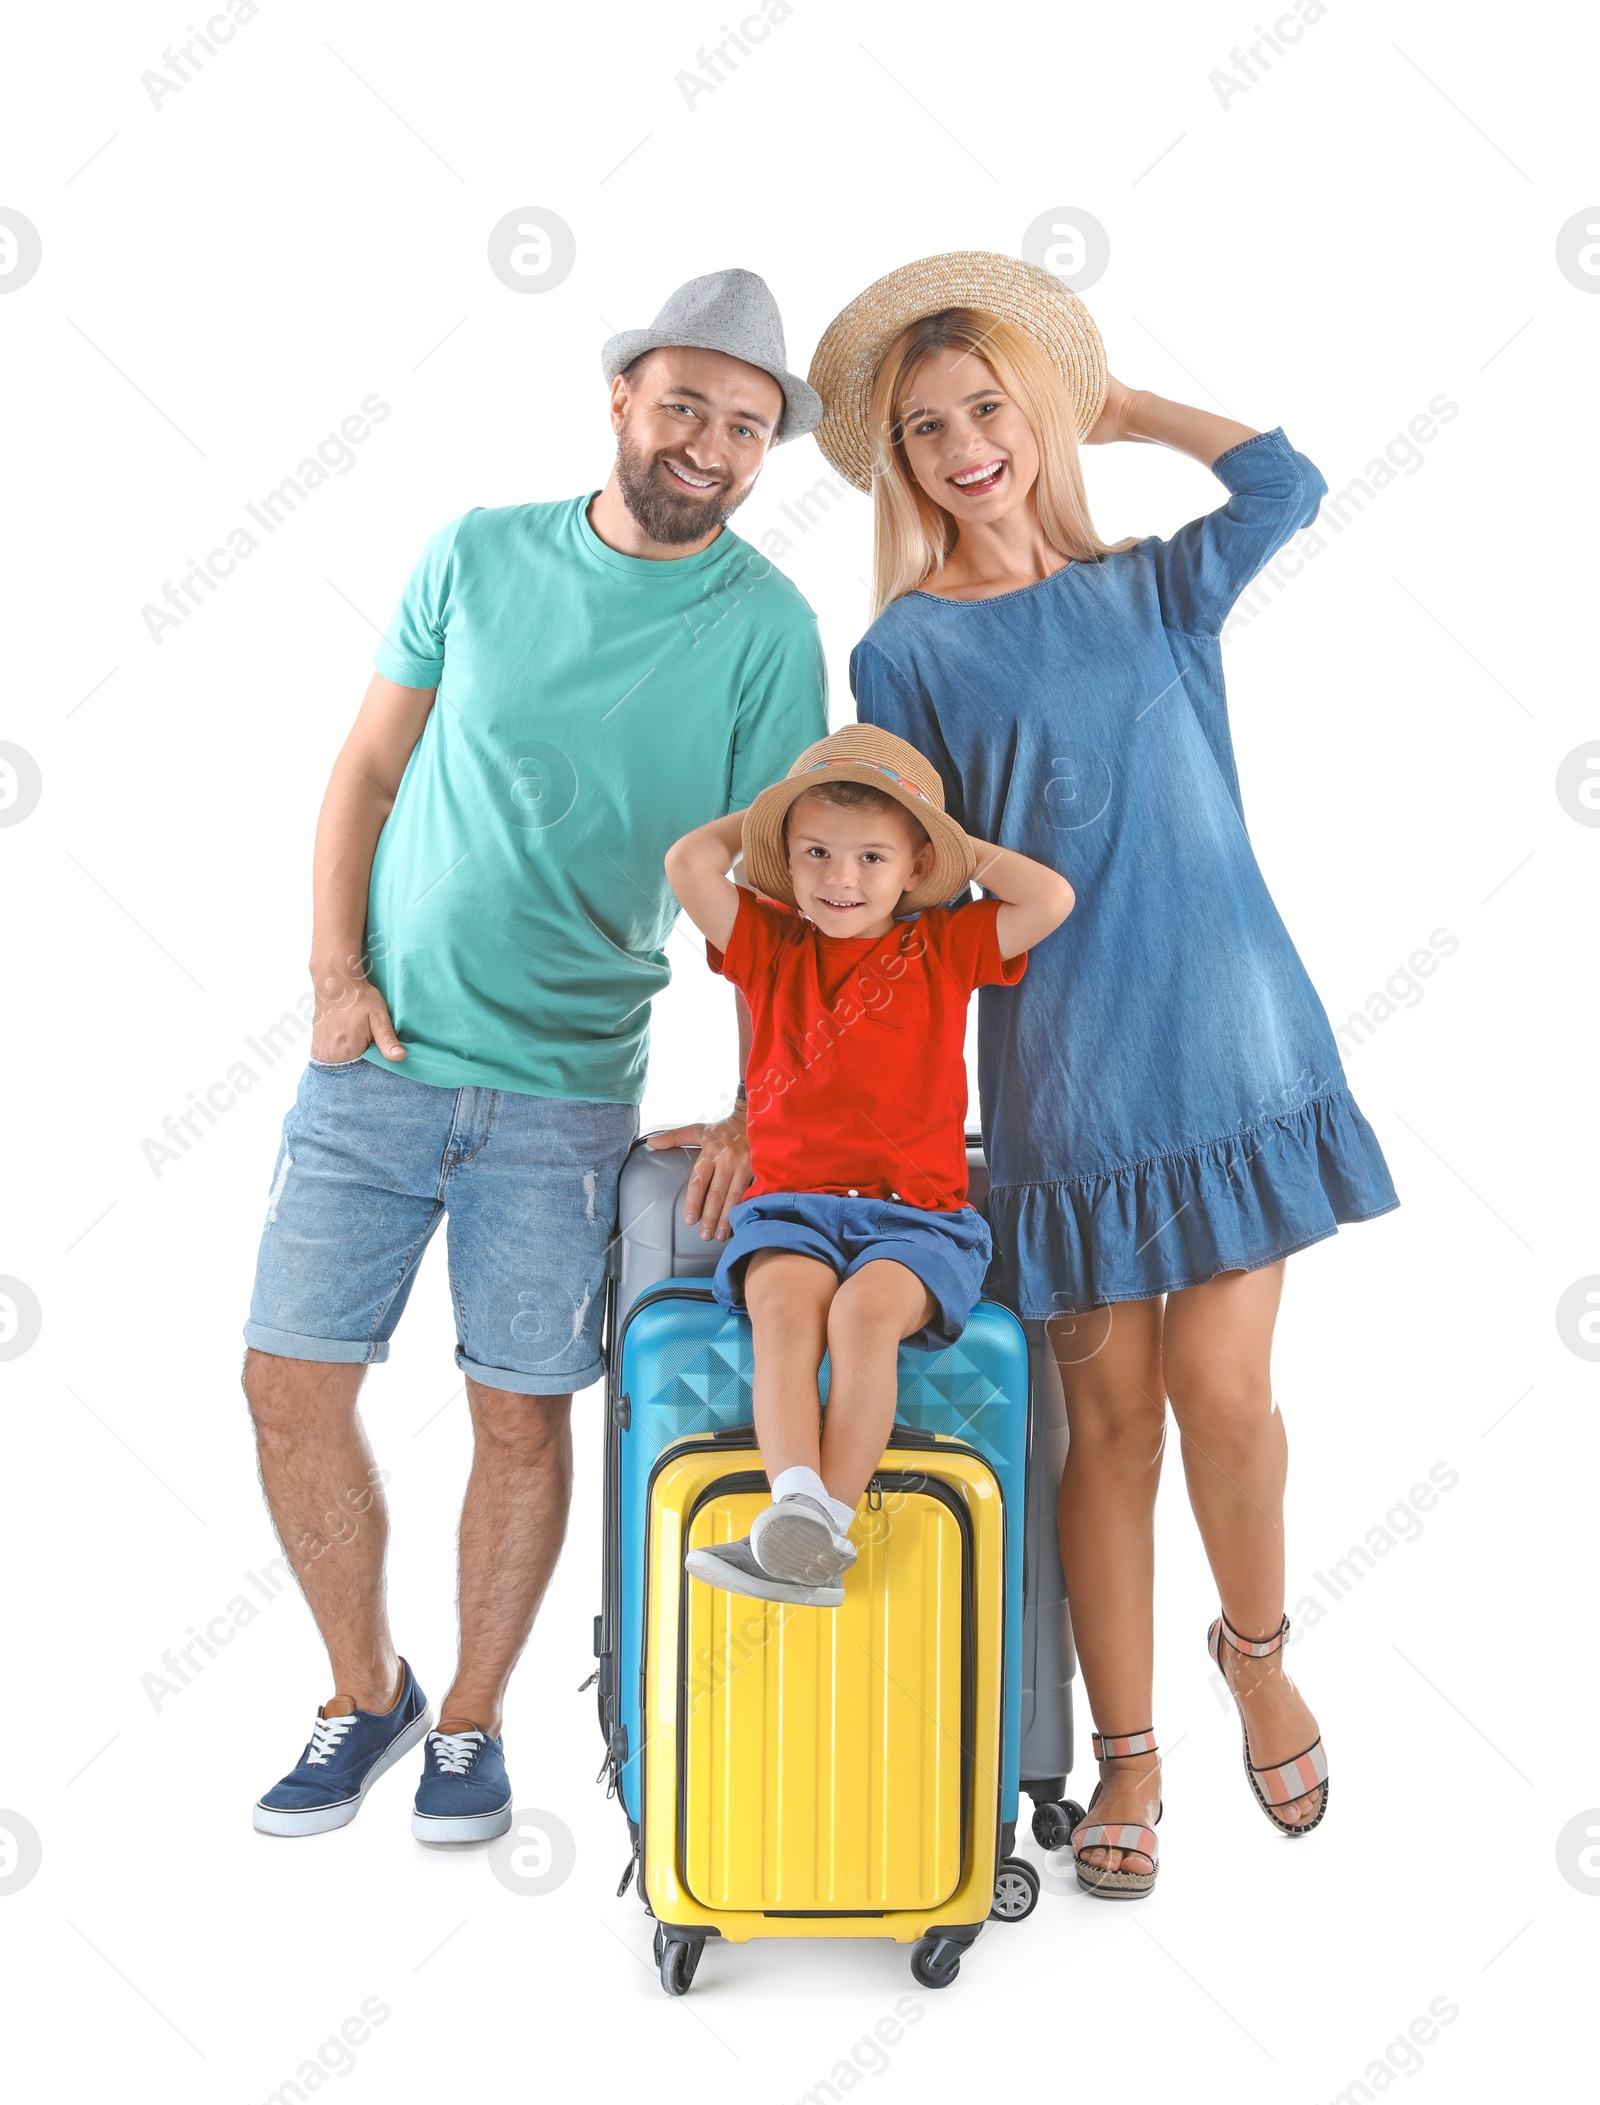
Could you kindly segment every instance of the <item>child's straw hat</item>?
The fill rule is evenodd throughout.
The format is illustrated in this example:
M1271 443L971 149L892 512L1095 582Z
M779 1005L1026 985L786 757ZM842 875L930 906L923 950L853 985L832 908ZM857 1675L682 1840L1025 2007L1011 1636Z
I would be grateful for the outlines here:
M1107 361L1100 333L1082 300L1048 270L998 253L966 250L920 259L884 276L847 305L827 327L812 361L808 381L825 403L816 435L821 450L841 475L864 492L871 488L875 436L869 428L870 398L879 367L892 343L910 324L950 309L965 308L1008 321L1040 345L1061 374L1081 439L1098 420L1106 395Z
M762 791L747 810L743 824L743 851L746 879L759 893L788 904L795 904L784 834L786 815L798 797L829 782L857 782L884 792L912 813L926 831L934 848L934 863L926 879L901 897L898 912L916 912L951 900L973 879L975 854L967 834L945 813L943 786L937 770L909 743L870 724L850 724L804 750L783 780Z

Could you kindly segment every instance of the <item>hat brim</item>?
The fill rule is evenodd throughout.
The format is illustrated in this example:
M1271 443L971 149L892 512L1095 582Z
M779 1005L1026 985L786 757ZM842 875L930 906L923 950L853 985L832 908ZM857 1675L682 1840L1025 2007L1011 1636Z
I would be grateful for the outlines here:
M870 423L871 394L883 357L902 331L917 321L954 308L968 308L1010 323L1041 345L1064 380L1080 440L1096 423L1105 402L1108 372L1103 340L1083 301L1047 269L993 252L962 251L921 259L886 275L849 303L826 329L810 365L809 379L826 406L816 434L819 446L833 467L858 489L870 492L875 449Z
M777 445L816 430L825 413L822 398L807 381L781 367L750 356L748 349L714 331L645 329L623 332L609 339L602 349L602 370L608 383L645 352L666 348L694 348L722 353L767 374L779 386L785 402L772 442Z
M858 782L889 796L918 821L927 833L934 850L934 863L927 877L913 889L901 895L898 913L919 912L951 900L974 879L976 854L965 831L940 808L884 779L883 768L863 759L862 763L836 762L828 769L831 782ZM784 832L787 813L796 799L820 787L814 776L787 777L763 790L746 811L741 834L746 881L756 890L785 904L797 905L789 871Z

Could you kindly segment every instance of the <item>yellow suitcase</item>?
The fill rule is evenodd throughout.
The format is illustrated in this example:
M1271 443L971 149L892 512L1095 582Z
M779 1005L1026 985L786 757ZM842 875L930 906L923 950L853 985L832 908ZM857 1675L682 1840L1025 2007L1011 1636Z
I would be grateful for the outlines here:
M987 1460L963 1443L939 1438L886 1450L852 1532L860 1553L837 1611L764 1603L709 1588L683 1573L687 1549L743 1536L769 1495L752 1446L724 1435L669 1448L656 1465L649 1494L643 1675L642 1871L645 1896L657 1921L656 1958L670 1992L686 1991L706 1937L871 1936L916 1944L911 1969L926 1986L945 1986L992 1909L999 1853L1006 1518L999 1483Z

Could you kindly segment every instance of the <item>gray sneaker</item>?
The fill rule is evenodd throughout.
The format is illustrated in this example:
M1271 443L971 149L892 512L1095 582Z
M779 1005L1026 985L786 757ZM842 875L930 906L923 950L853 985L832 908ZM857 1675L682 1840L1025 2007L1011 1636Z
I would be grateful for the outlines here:
M807 1584L778 1578L768 1573L754 1558L749 1538L689 1551L684 1562L688 1575L716 1588L752 1598L788 1604L831 1608L843 1605L845 1588L837 1578L826 1584Z
M776 1501L757 1515L750 1532L750 1548L761 1569L771 1577L812 1586L836 1581L857 1559L857 1552L846 1535L837 1529L829 1513L812 1497L797 1493Z

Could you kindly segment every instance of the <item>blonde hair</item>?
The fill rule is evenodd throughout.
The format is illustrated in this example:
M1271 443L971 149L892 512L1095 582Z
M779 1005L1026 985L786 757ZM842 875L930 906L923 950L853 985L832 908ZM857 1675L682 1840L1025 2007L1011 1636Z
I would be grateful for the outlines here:
M1092 561L1135 542L1104 543L1093 526L1082 477L1077 435L1064 384L1046 352L1015 325L972 309L952 308L910 324L887 350L874 381L869 412L873 447L874 561L874 617L941 568L957 537L956 521L922 491L906 459L900 410L920 367L935 350L958 348L984 360L1027 420L1039 449L1039 471L1031 496L1048 545L1071 560Z

